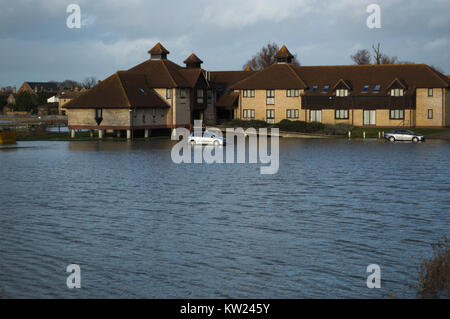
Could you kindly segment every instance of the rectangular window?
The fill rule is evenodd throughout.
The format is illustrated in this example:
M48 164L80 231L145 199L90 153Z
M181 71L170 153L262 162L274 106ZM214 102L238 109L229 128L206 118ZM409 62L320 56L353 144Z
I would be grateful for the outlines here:
M185 89L181 89L180 92L180 97L181 99L185 99L186 97L186 90Z
M363 122L365 126L375 126L376 124L376 111L374 110L364 110L363 118Z
M321 123L322 121L322 111L320 110L311 110L310 113L310 122L317 122Z
M335 115L335 119L349 119L349 111L347 110L336 110Z
M404 94L404 90L402 89L391 89L391 96L397 97L405 95Z
M348 96L348 90L346 89L340 89L336 90L336 96L340 97L344 97Z
M255 90L243 90L243 97L246 98L254 98L255 96Z
M275 110L271 109L267 109L266 111L266 115L267 121L269 124L274 124L275 122Z
M428 91L428 96L431 97L432 97L434 92L433 93L433 88L429 88Z
M243 117L246 119L250 119L248 118L252 119L255 118L255 110L253 109L244 109L243 112Z
M274 105L275 103L275 90L266 90L266 104L269 105Z
M428 109L428 119L433 119L433 109Z
M199 104L203 104L204 102L204 93L203 89L198 89L197 92L197 103Z
M297 89L289 89L287 90L286 91L286 96L289 97L299 97L299 90Z
M172 91L171 89L166 89L166 99L171 99L172 93L171 95Z
M391 110L390 113L390 119L393 120L397 120L404 119L404 110Z
M299 117L299 110L297 109L288 109L287 112L286 117L289 119L298 119Z

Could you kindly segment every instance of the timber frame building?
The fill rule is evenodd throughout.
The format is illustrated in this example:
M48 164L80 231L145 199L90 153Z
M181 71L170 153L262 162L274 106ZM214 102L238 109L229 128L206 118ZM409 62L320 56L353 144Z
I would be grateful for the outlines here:
M167 59L169 52L159 43L149 51L150 59L126 71L119 71L66 104L69 126L73 133L77 129L98 130L101 137L105 131L117 133L126 132L129 138L134 130L148 136L150 130L165 128L190 127L197 118L208 124L215 124L233 119L260 120L275 124L285 119L332 124L344 123L359 127L450 127L450 82L449 78L425 64L324 66L297 66L291 64L293 56L284 45L276 56L276 63L260 71L254 71L249 68L243 71L226 71L210 72L201 68L202 60L193 54L186 59L183 67Z

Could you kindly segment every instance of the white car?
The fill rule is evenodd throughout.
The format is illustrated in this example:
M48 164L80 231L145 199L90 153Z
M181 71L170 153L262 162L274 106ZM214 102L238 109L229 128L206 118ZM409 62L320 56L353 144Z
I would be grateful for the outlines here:
M192 132L188 140L191 145L198 145L211 144L215 146L222 146L226 144L226 139L219 135L215 132L211 131L204 131L202 135L203 136L195 136Z

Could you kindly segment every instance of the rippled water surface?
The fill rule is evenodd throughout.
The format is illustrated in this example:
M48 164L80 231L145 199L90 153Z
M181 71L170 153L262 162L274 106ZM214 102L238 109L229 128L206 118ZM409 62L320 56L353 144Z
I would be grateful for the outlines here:
M281 140L279 174L272 176L260 176L259 165L200 165L173 165L170 155L172 141L130 142L22 142L15 147L0 150L0 296L4 298L30 297L47 298L59 297L68 298L223 298L387 297L391 296L414 297L417 275L414 256L431 254L431 244L450 231L450 143L443 141L431 141L421 144L393 144L376 141L316 140L287 140ZM366 267L374 262L382 268L382 289L372 291L366 287ZM70 290L66 285L66 266L73 263L81 265L82 288Z

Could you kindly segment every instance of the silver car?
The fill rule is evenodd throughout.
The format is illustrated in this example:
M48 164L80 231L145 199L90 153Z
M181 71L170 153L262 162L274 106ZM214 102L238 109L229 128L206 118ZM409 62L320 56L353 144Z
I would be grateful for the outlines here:
M385 138L392 142L399 141L410 141L417 142L421 141L421 142L425 141L425 136L418 134L415 133L409 130L401 129L400 130L396 130L391 132L385 133Z

